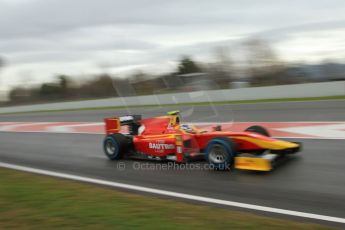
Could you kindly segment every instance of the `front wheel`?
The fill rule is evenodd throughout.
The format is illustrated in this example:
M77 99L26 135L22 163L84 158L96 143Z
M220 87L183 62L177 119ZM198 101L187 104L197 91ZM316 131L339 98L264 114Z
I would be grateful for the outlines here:
M212 168L216 170L228 170L232 166L236 152L236 147L234 143L229 138L223 137L219 137L212 139L208 144L206 151L206 158Z
M269 137L271 136L267 129L265 129L265 128L261 126L255 125L256 126L251 126L246 129L245 131L247 132L251 132L259 134L264 136ZM259 149L252 152L253 153L257 155L260 155L264 153L267 150L265 149Z
M252 132L260 134L264 136L270 137L270 132L269 134L268 130L261 126L255 125L256 126L251 126L246 129L245 131L248 132Z

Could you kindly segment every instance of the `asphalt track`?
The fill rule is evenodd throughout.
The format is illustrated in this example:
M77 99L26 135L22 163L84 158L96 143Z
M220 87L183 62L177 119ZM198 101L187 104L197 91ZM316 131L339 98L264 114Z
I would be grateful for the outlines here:
M164 170L153 170L146 167L155 167L156 162L136 161L122 161L118 163L108 161L102 151L101 146L103 135L73 134L8 133L0 133L0 161L8 163L112 181L190 194L265 206L345 218L345 140L296 140L304 143L303 152L289 158L275 170L269 173L259 173L242 171L224 172L219 172L207 170L180 170L171 168ZM322 101L318 102L301 102L256 104L185 107L179 108L183 113L187 121L334 121L345 121L345 101ZM146 116L161 114L165 111L177 108L147 108L128 111L105 110L6 115L0 115L0 121L101 121L104 117L116 114L140 113ZM139 164L145 169L138 170Z

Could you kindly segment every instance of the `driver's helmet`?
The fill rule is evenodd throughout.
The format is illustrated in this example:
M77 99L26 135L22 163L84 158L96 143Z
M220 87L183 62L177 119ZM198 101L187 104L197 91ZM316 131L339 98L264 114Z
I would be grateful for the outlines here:
M189 125L186 124L182 124L180 127L180 129L186 132L191 133L193 132L193 127Z

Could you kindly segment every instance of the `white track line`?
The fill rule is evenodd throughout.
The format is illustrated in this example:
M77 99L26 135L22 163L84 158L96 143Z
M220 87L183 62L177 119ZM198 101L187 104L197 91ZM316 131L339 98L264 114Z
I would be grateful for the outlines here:
M103 180L96 179L74 175L39 169L28 167L5 163L0 162L0 167L33 173L56 177L66 179L90 183L107 186L137 191L166 196L185 199L208 203L223 205L248 209L280 214L293 216L314 219L333 222L341 223L345 223L345 218L334 217L303 212L282 209L263 206L249 204L237 202L218 199L187 194L145 187L121 183Z

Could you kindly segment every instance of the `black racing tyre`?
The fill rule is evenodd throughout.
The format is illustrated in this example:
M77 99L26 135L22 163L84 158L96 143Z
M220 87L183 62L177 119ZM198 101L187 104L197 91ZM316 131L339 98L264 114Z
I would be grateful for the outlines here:
M256 126L251 126L246 129L245 131L248 132L252 132L260 134L264 136L270 137L270 134L267 129L263 128L265 127L254 125Z
M247 132L251 132L259 134L265 136L269 137L271 136L267 129L265 129L265 128L261 126L255 125L256 126L251 126L246 129L245 131ZM261 149L259 150L253 151L254 154L259 155L263 154L265 151L265 149Z
M226 137L217 137L211 140L210 140L207 146L205 156L211 168L212 168L216 170L229 170L233 164L234 162L234 158L237 154L236 150L236 146L234 142L230 139Z
M109 159L112 160L117 160L123 158L125 154L129 151L130 143L130 139L122 134L116 133L115 134L107 135L104 140L103 144L103 148L104 152Z

